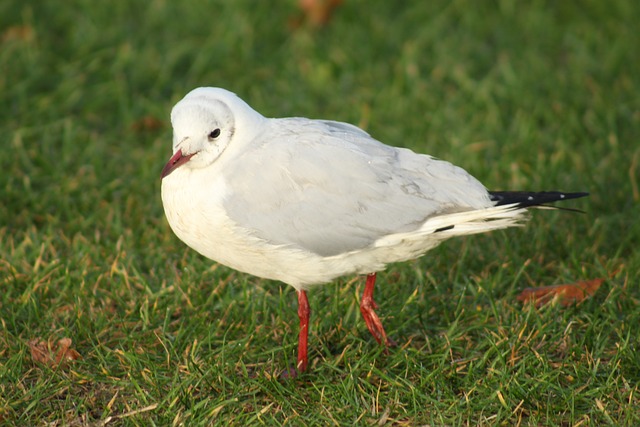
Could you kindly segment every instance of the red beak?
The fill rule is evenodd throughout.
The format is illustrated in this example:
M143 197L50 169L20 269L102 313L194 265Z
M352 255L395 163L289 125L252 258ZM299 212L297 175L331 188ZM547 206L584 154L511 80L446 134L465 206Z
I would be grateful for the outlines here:
M183 155L181 150L178 150L170 159L163 169L161 173L161 179L164 178L170 174L176 169L182 165L188 162L195 153L190 154L185 156Z

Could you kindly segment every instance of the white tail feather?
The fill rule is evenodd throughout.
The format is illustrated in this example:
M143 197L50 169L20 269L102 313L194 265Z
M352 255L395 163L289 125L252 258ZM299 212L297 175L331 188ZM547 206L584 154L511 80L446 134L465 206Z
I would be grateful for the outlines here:
M424 239L427 234L435 240L443 240L453 237L481 233L521 225L520 222L525 219L526 208L518 208L516 204L491 207L484 209L467 211L441 215L429 218L419 229L410 232L398 233L384 237L375 242L376 247L394 246L404 241L411 240Z

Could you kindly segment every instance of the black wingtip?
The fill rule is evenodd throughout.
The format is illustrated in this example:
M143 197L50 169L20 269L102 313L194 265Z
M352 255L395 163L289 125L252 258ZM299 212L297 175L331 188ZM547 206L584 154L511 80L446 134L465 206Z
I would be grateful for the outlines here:
M496 202L496 206L512 204L516 204L520 207L529 207L545 205L550 203L584 197L590 194L586 192L582 192L568 193L557 191L529 192L523 191L492 191L488 193L491 195L491 200Z

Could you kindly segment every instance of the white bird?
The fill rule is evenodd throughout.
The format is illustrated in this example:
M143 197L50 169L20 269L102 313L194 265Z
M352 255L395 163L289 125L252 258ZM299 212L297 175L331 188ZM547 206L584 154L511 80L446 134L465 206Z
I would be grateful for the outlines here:
M581 197L588 193L532 192L490 192L476 179L464 170L445 161L404 149L384 145L356 126L341 122L300 118L265 118L233 93L220 88L203 87L191 91L172 108L173 155L162 171L162 201L170 227L181 240L204 256L236 270L264 278L282 281L294 287L298 295L300 327L297 364L293 374L304 371L308 366L307 345L310 311L306 291L312 286L329 282L338 277L351 274L368 274L360 309L368 328L378 342L387 346L392 345L376 313L373 295L376 274L388 264L417 258L446 239L519 225L527 208L555 201Z

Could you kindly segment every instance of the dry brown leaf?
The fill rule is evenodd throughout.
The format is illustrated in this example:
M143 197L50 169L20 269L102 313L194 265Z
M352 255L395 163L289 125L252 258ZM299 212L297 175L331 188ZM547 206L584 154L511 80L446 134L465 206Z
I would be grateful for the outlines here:
M72 342L71 338L62 338L56 343L50 340L45 341L39 337L28 342L31 353L32 361L52 367L56 367L62 364L65 364L70 361L81 359L81 356L75 349L71 348Z
M131 124L131 129L137 132L154 131L163 128L164 122L155 117L151 116L145 116Z
M334 10L341 4L343 0L299 0L299 7L302 12L302 18L300 21L309 23L314 26L319 27L326 25L330 20ZM300 26L301 22L295 22L293 26L296 27Z
M16 40L21 41L29 41L33 40L35 32L32 26L25 25L18 25L14 26L11 26L5 29L2 34L1 39L3 42L14 41Z
M574 282L575 283L524 289L516 298L523 303L532 302L536 307L540 307L555 298L557 298L560 304L564 307L580 302L594 294L604 282L604 278L592 279L594 280Z

